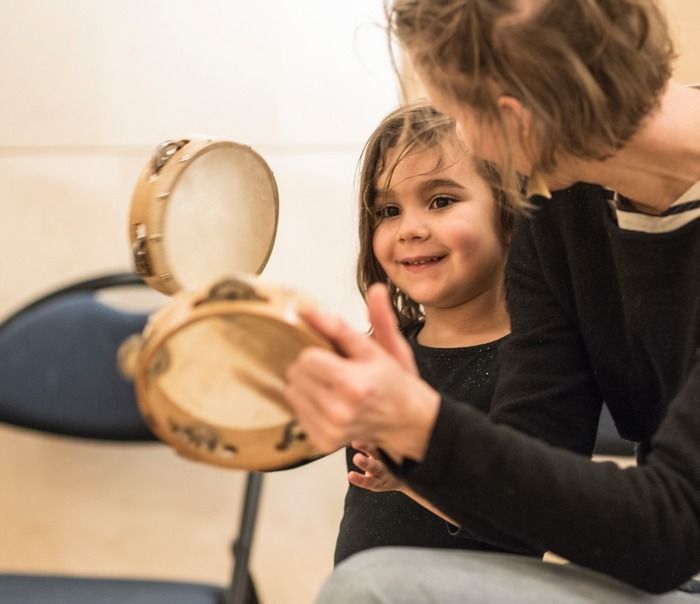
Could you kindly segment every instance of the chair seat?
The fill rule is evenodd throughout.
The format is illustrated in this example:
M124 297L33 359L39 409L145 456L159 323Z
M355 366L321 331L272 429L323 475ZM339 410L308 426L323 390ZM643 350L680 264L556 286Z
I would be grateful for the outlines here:
M14 574L0 574L0 603L5 604L224 604L224 588L206 584L148 580L109 579L43 575Z

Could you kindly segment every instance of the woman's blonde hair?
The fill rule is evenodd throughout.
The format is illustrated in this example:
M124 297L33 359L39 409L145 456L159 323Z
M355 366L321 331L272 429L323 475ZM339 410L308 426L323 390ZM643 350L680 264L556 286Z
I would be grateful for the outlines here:
M442 149L447 143L457 143L454 121L422 101L400 107L386 116L372 134L365 145L358 167L359 193L359 240L360 246L356 276L358 288L364 298L370 285L380 281L388 286L393 307L401 328L420 322L424 316L420 306L392 283L373 252L373 240L378 221L376 213L377 185L378 177L383 173L388 174L385 187L389 186L394 169L407 156L427 150L436 151L438 160L434 170L439 170L445 167ZM494 164L474 157L474 164L477 172L490 186L496 208L496 226L501 244L507 249L512 229L514 201L510 198L520 193L510 193L504 189L501 172ZM389 152L398 151L391 165L386 164Z
M555 154L560 151L584 159L604 159L622 146L635 133L643 119L655 109L671 73L675 54L665 17L655 0L393 0L386 8L391 32L409 52L414 62L430 79L432 84L475 111L478 119L502 126L496 101L499 95L507 95L519 100L532 114L530 129L535 168L548 172L555 167Z

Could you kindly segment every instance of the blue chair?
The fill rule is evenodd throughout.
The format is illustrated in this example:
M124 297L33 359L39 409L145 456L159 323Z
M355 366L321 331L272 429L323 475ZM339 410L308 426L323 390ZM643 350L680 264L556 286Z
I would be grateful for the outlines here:
M141 332L148 315L118 310L99 301L95 293L101 289L144 284L139 277L131 273L119 273L79 282L52 292L26 306L0 324L0 422L25 428L64 436L109 441L147 442L155 440L138 411L132 384L122 378L117 368L116 355L118 347L131 334ZM234 542L234 576L229 587L183 582L0 573L0 603L10 604L257 604L255 587L248 571L248 559L261 485L261 475L252 472L248 478L239 538Z

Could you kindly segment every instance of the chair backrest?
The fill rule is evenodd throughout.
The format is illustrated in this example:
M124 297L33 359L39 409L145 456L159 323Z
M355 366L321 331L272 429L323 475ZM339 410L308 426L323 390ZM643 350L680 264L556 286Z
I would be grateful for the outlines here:
M37 430L69 436L110 440L149 441L154 439L138 411L133 386L120 375L117 365L117 349L128 336L142 331L148 314L121 311L99 301L95 293L106 288L144 284L139 277L131 273L117 273L79 282L51 292L27 305L0 324L0 422Z

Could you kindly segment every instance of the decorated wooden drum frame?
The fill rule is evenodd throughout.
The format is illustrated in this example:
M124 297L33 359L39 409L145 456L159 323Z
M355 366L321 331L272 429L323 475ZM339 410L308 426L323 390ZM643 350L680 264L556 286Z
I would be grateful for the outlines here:
M229 141L203 140L167 141L160 145L140 176L132 198L129 233L136 270L151 287L174 298L151 317L143 333L124 342L119 352L121 369L134 381L140 411L155 435L186 457L218 466L263 471L289 468L319 456L299 429L282 396L286 369L305 346L330 347L329 343L302 320L298 311L316 306L290 289L261 283L256 277L268 261L277 228L278 196L274 176L264 160L250 148ZM242 223L236 227L235 237L247 229L255 229L255 244L259 247L243 267L234 265L227 274L209 275L200 283L186 285L168 256L166 231L168 205L183 175L205 153L223 149L243 156L254 165L259 183L252 188L268 193L256 196L274 205L269 216L273 223L263 219L270 240L260 242L260 225Z

